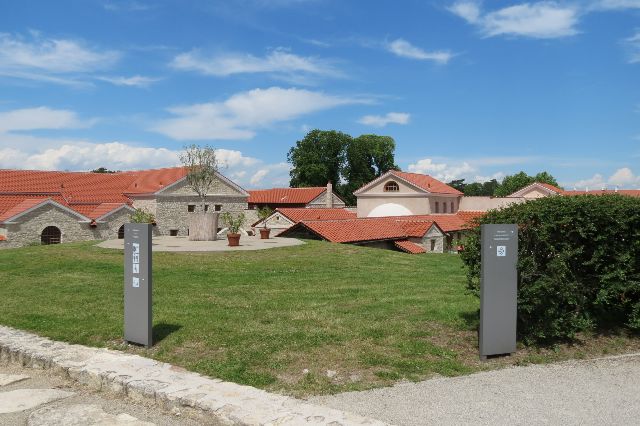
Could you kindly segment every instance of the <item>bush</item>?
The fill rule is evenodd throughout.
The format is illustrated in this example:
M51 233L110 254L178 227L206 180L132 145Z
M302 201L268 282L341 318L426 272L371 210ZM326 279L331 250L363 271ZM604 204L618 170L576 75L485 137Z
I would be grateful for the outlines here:
M525 343L544 342L573 338L577 332L595 328L608 329L624 326L640 332L640 199L612 194L601 196L582 195L569 197L548 197L519 204L497 211L491 211L477 221L481 223L517 223L519 228L518 293L518 335ZM471 230L461 257L467 269L468 287L474 294L479 295L480 267L480 227Z
M155 217L152 213L145 209L141 208L137 208L130 216L131 223L155 223Z

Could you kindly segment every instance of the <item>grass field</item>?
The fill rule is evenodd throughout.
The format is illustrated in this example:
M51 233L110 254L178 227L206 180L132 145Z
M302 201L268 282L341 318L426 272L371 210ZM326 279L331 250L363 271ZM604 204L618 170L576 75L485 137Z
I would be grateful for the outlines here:
M0 323L59 340L119 349L170 362L206 375L284 393L300 396L382 386L404 379L417 380L438 375L457 375L503 365L599 355L640 349L639 340L621 335L586 337L582 343L546 349L522 348L516 356L480 364L477 358L477 299L465 293L463 266L456 255L408 255L396 252L311 241L302 246L251 252L193 253L154 253L154 334L157 344L150 350L122 343L123 287L123 252L95 247L92 242L33 247L0 251Z

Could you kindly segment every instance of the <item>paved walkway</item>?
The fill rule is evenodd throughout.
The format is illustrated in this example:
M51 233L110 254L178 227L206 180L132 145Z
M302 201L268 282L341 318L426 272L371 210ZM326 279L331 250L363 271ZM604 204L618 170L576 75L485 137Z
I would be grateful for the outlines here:
M145 404L133 404L121 398L116 398L100 392L90 391L46 370L28 369L8 364L0 364L0 425L12 425L46 426L88 425L139 426L162 425L191 426L215 423L196 412L175 409L173 414Z
M262 241L259 236L250 236L242 235L239 247L229 247L225 236L215 241L191 241L186 237L181 237L161 236L153 237L153 251L184 252L223 251L233 251L260 250L281 247L294 246L304 244L302 241L294 238L287 238L273 237ZM96 244L100 247L114 249L124 249L124 239L117 239L115 240L109 240Z
M398 425L519 425L528 424L577 425L640 425L640 354L635 354L585 361L574 361L555 364L510 368L454 378L435 379L416 383L408 383L370 391L345 393L333 396L312 398L311 402L349 411Z

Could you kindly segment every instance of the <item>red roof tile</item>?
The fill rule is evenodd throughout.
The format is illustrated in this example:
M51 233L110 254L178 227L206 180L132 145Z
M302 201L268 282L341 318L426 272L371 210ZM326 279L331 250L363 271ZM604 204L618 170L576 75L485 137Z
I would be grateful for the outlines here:
M427 220L409 220L396 220L399 224L405 231L408 237L423 237L432 226L435 222Z
M0 170L0 217L2 221L16 214L14 209L25 200L44 200L49 198L86 216L95 219L124 204L131 204L131 195L157 192L187 175L184 167L169 168L113 173L70 172L21 170Z
M393 219L401 221L431 221L436 223L440 229L444 232L458 231L462 230L469 229L473 220L485 214L485 212L469 211L459 211L454 214L436 214L424 215L402 216L393 217Z
M564 190L560 188L550 184L539 182L534 182L537 184L545 188L558 194L560 194L564 193Z
M412 254L417 254L426 253L426 250L421 246L408 240L397 240L399 241L394 241L394 245L401 250L407 253Z
M299 222L303 220L309 221L314 220L328 220L349 219L353 219L357 217L356 213L350 211L343 208L278 208L276 210L295 223Z
M422 189L431 193L449 194L456 195L463 195L463 193L448 185L428 175L396 171L395 170L390 172Z
M312 201L325 191L327 187L308 187L306 188L277 188L262 190L249 190L250 197L249 195L248 203L259 204L306 204Z
M326 240L339 243L362 242L368 241L402 239L406 238L407 236L404 230L397 222L383 218L370 218L365 219L355 219L320 221L302 221L288 230L301 226L305 227ZM287 233L287 230L280 235Z
M0 235L0 241L4 241L6 240L6 236L2 235Z
M49 200L49 198L28 198L22 200L4 212L0 214L0 222L2 222L13 217Z

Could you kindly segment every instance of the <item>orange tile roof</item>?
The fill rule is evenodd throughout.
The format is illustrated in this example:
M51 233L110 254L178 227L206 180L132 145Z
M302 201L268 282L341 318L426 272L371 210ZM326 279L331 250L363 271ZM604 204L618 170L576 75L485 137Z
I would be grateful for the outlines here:
M0 241L4 241L6 240L6 236L2 235L0 235Z
M408 240L397 240L399 241L394 241L394 245L401 250L407 253L412 254L417 254L426 253L426 250L421 246Z
M248 203L259 204L307 204L316 198L326 190L326 187L308 187L306 188L277 188L262 190L249 190L250 197L249 195Z
M429 229L433 226L434 222L429 220L396 220L400 226L404 229L408 237L423 237Z
M393 170L391 173L405 180L426 191L433 193L459 195L463 195L463 193L448 185L428 175L397 171Z
M556 193L560 194L564 193L564 190L560 188L550 184L539 182L533 182L547 189Z
M356 213L342 208L278 208L276 210L295 223L305 220L309 221L312 220L326 220L349 219L353 219L357 217Z
M42 203L46 202L50 198L28 198L26 199L22 199L21 201L14 205L4 212L0 214L0 223L14 216L24 212Z
M405 239L407 236L404 230L397 222L383 218L362 218L358 219L335 220L325 221L302 221L288 229L291 230L298 227L304 227L321 237L331 242L344 243L360 242L382 240ZM287 230L279 235L287 233Z
M131 196L137 194L154 193L176 182L186 175L186 169L182 167L112 173L72 172L19 170L0 170L0 217L0 221L13 216L32 201L22 204L25 200L44 200L49 198L85 216L95 219L124 204L131 204Z
M473 220L485 214L487 212L471 211L459 211L454 214L436 214L424 215L402 216L391 217L395 220L404 221L431 221L436 223L440 229L444 232L458 231L468 229L470 228Z

